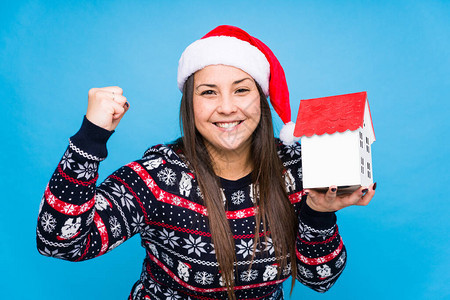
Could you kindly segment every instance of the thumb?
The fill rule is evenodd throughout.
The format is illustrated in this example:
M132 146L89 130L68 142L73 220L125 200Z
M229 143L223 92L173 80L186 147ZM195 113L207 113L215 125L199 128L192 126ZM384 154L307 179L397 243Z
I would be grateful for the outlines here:
M116 130L115 129L125 114L128 110L130 106L128 103L129 102L126 102L123 107L123 111L121 113L117 113L113 115L112 126L112 130Z
M115 110L117 111L113 114L113 119L116 120L120 120L123 116L128 110L129 109L129 105L128 102L125 102L125 103L122 107L118 106L119 110L118 108L119 111Z

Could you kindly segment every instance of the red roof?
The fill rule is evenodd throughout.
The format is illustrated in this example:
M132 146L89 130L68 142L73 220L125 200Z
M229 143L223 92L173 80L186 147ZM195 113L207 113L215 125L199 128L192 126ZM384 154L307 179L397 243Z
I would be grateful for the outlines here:
M363 126L364 118L364 113L365 103L367 99L367 92L356 93L348 94L319 98L305 100L301 100L295 128L294 135L298 137L307 136L328 134L332 134L336 132L344 132L348 130L354 131ZM370 116L370 108L369 113Z

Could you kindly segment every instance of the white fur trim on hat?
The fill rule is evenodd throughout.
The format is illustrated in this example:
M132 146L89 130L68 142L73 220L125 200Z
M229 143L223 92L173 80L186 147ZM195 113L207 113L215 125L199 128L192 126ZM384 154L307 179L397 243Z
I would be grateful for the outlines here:
M265 56L259 49L249 43L234 37L224 36L214 36L195 41L185 49L179 61L177 81L179 88L182 92L184 83L190 75L203 68L210 65L217 65L219 64L231 66L238 68L249 74L261 87L267 97L269 93L270 65Z
M294 136L295 123L291 121L283 125L283 126L280 132L280 140L286 145L292 145L296 142L300 140L300 138Z

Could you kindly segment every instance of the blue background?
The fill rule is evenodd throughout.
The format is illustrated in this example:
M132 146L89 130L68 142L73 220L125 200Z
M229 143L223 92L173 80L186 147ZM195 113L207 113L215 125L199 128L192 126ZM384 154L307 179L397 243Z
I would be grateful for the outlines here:
M351 207L338 212L338 222L349 253L347 268L333 288L323 296L297 283L292 299L450 299L449 153L450 79L450 1L319 1L209 1L3 1L0 6L0 83L1 115L4 125L0 130L1 137L2 187L0 226L0 299L125 299L139 274L144 253L137 236L105 256L87 262L73 263L39 256L35 246L35 229L39 203L48 180L67 146L68 138L78 130L87 106L87 91L92 87L115 85L122 87L132 106L108 144L110 155L101 167L101 180L122 165L139 157L149 145L173 140L179 135L178 110L181 95L176 86L176 73L179 56L186 46L219 24L235 24L264 41L278 57L285 70L291 94L292 115L295 120L300 99L363 91L368 93L377 140L372 146L375 179L378 183L377 195L368 207ZM278 130L282 123L276 118Z

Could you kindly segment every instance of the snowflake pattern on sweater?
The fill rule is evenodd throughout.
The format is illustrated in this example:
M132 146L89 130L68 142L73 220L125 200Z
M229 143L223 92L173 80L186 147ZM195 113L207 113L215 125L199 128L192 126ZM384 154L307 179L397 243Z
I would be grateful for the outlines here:
M70 144L54 173L45 191L39 214L37 228L37 244L39 252L44 255L74 261L88 260L111 251L138 232L146 252L141 276L132 289L128 299L226 299L226 291L219 271L211 236L207 223L207 212L194 175L181 158L182 155L175 145L157 145L147 150L142 159L130 163L113 173L100 185L96 186L98 165L106 156L106 142L110 134L85 119L79 132L70 139ZM299 219L295 262L298 267L298 281L317 291L324 292L332 286L345 267L346 251L338 231L335 213L316 213L305 204L301 178L296 174L301 174L301 145L285 146L280 143L278 149L286 171L284 175L289 198ZM281 272L280 279L275 276L278 270L271 238L261 233L261 242L257 245L254 259L251 265L255 225L254 190L250 175L235 181L221 179L226 210L235 241L237 261L237 268L235 292L238 299L283 299L282 284L290 275L293 258Z

